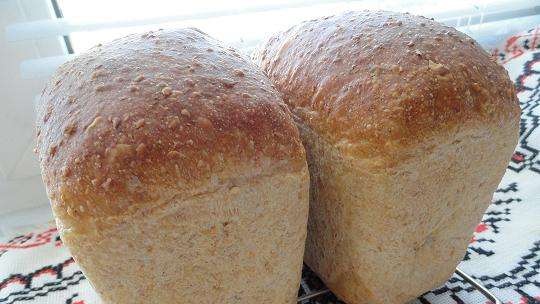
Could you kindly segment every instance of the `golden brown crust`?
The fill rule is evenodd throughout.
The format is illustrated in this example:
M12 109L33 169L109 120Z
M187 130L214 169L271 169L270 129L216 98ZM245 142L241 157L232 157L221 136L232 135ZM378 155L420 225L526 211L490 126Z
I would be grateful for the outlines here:
M305 22L271 38L257 57L260 65L281 92L294 113L325 139L351 155L370 158L381 157L389 161L401 147L446 130L467 121L499 125L504 121L519 118L519 108L513 86L503 68L492 61L474 40L450 27L443 26L427 18L381 11L377 12L362 11L344 14Z
M128 36L94 48L62 66L42 93L37 119L38 149L43 175L53 207L74 218L84 218L90 215L114 216L146 202L160 200L153 195L172 189L178 191L202 185L226 171L229 176L239 167L251 168L253 174L271 167L284 171L301 170L305 165L305 157L296 128L290 118L288 110L266 77L255 67L233 50L224 47L215 40L194 28L175 31L161 31Z

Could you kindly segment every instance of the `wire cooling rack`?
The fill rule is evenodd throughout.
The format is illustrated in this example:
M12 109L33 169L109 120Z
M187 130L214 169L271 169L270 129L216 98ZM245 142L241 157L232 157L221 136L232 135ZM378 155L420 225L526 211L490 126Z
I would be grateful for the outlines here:
M332 293L329 290L324 284L317 276L308 266L304 265L302 272L302 277L299 291L298 296L298 303L301 304L344 304L344 302L338 300L336 296Z
M339 300L324 284L317 276L314 272L309 269L305 264L302 271L302 278L298 295L298 304L346 304ZM478 282L458 268L457 268L455 273L484 295L489 300L494 304L502 304L502 302L487 289Z

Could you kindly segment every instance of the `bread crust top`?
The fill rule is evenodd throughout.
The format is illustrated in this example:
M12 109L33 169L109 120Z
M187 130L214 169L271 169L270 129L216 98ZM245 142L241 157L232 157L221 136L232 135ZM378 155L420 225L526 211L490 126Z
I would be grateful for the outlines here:
M183 191L187 194L195 188L218 183L219 177L233 177L243 170L246 175L268 174L270 170L292 172L305 169L305 157L303 148L288 109L266 76L255 66L232 49L228 48L196 29L184 29L131 35L96 47L61 66L43 91L37 110L37 147L44 181L54 210L74 219L104 216L115 216L149 202L156 202L165 193L177 195Z
M284 95L284 100L301 120L326 140L333 144L346 154L363 158L383 157L390 161L402 148L430 136L455 132L453 127L465 126L469 127L502 126L510 122L517 126L520 110L514 88L504 68L494 62L486 52L471 38L453 29L423 17L382 11L352 12L308 21L270 38L262 50L255 55L255 59Z

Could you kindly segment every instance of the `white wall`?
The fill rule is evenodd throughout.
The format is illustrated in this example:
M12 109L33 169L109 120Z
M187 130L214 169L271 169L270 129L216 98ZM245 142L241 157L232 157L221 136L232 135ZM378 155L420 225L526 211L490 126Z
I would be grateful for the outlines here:
M48 56L64 55L65 47L62 40L56 38L31 41L7 42L4 29L7 25L18 22L49 18L54 16L49 0L5 0L0 2L0 235L8 233L15 228L50 218L50 212L48 206L48 200L41 180L37 158L32 151L34 147L34 98L39 95L47 79L22 79L20 75L19 66L23 60Z

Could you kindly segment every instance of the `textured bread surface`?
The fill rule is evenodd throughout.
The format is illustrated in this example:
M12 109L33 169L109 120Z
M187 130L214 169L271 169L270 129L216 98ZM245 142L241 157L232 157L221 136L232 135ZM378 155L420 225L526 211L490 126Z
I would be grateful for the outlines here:
M306 230L309 180L304 150L290 112L266 76L254 65L235 52L194 28L132 35L96 47L60 67L43 92L37 110L37 146L43 177L62 238L90 281L107 303L252 303L258 298L264 303L294 303L299 282Z
M295 303L299 284L299 274L305 242L308 192L308 174L306 170L303 174L279 174L251 179L240 185L186 198L174 198L150 211L141 211L105 234L97 235L64 231L61 238L70 245L70 251L78 253L74 256L97 291L101 291L102 300L109 303Z
M519 106L511 83L505 70L492 61L476 42L455 30L425 18L404 14L363 11L344 14L305 22L271 38L255 58L274 83L295 116L307 154L311 179L310 210L305 261L340 298L351 304L370 303L403 303L443 283L451 274L462 257L473 231L501 178L518 138Z

